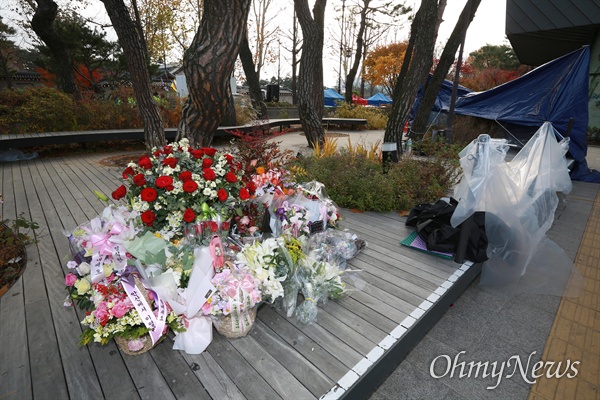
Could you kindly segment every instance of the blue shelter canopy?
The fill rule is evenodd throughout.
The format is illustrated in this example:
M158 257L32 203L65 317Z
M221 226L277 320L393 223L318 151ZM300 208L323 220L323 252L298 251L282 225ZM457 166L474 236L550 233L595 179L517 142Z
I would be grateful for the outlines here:
M388 97L382 93L378 93L366 99L367 100L369 105L377 106L388 105L392 104L392 100Z
M570 118L574 119L571 134L570 153L577 163L584 163L587 150L588 104L588 91L590 50L587 46L542 65L519 78L483 92L471 93L457 99L455 110L456 114L473 116L523 126L539 127L548 120L561 134L565 135Z
M325 89L324 92L324 105L327 106L336 106L336 101L342 101L344 100L344 96L343 96L336 91L332 89Z

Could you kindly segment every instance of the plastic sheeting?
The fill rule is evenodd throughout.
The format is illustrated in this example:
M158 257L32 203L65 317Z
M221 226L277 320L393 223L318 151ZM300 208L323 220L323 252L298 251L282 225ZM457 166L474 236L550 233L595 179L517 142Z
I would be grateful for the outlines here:
M558 142L556 137L557 133L550 123L544 123L511 162L504 161L509 147L505 139L492 139L487 135L481 135L460 153L463 178L454 193L459 202L450 222L454 226L458 226L476 211L485 211L485 227L488 238L488 260L482 266L481 285L513 294L522 292L561 295L573 268L571 261L562 249L545 236L551 226L559 200L557 192L569 193L572 187L565 156L569 139Z

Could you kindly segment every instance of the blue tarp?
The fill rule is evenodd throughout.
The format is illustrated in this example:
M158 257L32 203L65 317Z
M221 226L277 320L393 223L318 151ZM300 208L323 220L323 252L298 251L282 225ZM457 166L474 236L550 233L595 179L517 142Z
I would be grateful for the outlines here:
M588 99L590 48L588 46L549 62L512 81L483 92L471 93L457 99L455 110L456 114L473 116L521 126L539 127L548 120L563 136L566 132L570 118L575 118L571 133L570 152L577 164L584 164L587 151Z
M436 113L443 112L447 112L449 108L453 85L453 82L448 80L444 80L438 92L438 94L431 111ZM424 88L421 86L418 91L410 113L410 120L413 120L420 105L421 100L424 94ZM457 97L459 98L473 91L461 85L458 85L457 92ZM429 73L428 83L432 76Z
M378 93L366 99L367 100L369 105L377 106L378 107L384 105L388 105L392 104L392 100L388 97L382 93Z
M325 89L324 92L324 105L327 106L336 106L336 101L344 101L344 96L343 96L336 91L332 89Z

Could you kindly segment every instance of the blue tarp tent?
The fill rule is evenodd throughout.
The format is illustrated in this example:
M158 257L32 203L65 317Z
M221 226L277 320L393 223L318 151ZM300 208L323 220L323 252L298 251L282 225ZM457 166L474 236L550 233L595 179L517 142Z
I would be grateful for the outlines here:
M438 92L437 97L431 110L433 113L448 112L452 93L453 82L448 80L444 80ZM424 93L423 87L421 86L418 91L410 113L410 121L414 119ZM457 89L457 97L461 97L473 91L461 85L459 85ZM432 76L429 73L428 83Z
M325 89L324 92L324 105L327 106L336 106L336 101L344 101L344 96L343 96L336 91L332 89Z
M378 107L384 105L390 105L392 104L392 100L385 95L380 93L378 93L366 99L367 100L369 105L378 106Z
M538 128L548 120L562 135L566 133L570 118L574 119L571 134L570 153L575 162L572 174L573 179L578 179L580 174L588 171L577 171L582 168L587 170L585 159L587 151L588 99L590 48L587 46L545 64L519 78L483 92L471 93L457 99L455 114L474 116L505 123Z

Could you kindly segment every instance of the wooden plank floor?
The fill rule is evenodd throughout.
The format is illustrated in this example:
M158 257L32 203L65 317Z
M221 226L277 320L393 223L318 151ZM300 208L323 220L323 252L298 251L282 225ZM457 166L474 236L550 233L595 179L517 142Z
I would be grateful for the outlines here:
M29 246L27 270L16 285L0 299L0 399L27 399L34 398L67 399L125 398L276 399L353 398L359 393L367 393L394 368L473 278L476 269L400 247L399 242L410 233L397 213L353 213L343 210L344 226L367 241L368 247L348 264L348 268L360 271L347 274L345 279L351 292L350 296L320 309L316 323L305 327L269 306L260 308L255 329L246 338L228 340L215 333L213 342L202 355L189 355L172 349L172 340L168 338L147 354L136 356L122 355L112 341L108 346L77 347L83 314L62 304L67 294L64 288L65 266L69 252L64 232L95 217L105 207L91 191L97 189L109 194L117 186L121 168L103 167L99 162L112 154L83 155L0 164L0 189L6 199L2 211L6 219L22 213L41 224L37 244Z

